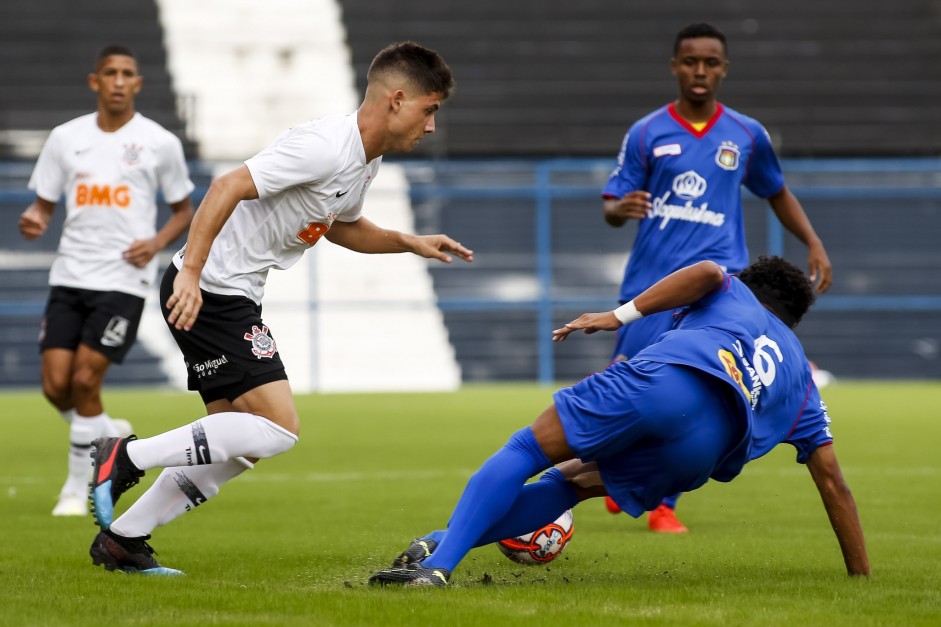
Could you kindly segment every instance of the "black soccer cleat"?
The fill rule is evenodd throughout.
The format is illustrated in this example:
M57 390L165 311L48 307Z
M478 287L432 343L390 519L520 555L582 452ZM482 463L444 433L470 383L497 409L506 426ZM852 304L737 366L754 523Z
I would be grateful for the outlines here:
M162 566L154 558L155 550L146 542L151 536L129 538L117 535L104 529L97 534L90 548L89 553L95 566L103 565L107 571L117 571L130 574L174 576L184 574L182 571Z
M410 544L406 550L393 560L391 567L393 569L403 568L410 564L418 563L428 557L434 552L438 545L436 541L430 539L420 538L415 538Z
M133 464L127 454L127 443L137 438L133 434L126 438L102 437L93 441L91 454L93 467L89 498L91 512L95 518L96 524L103 530L109 529L113 519L115 503L122 494L138 483L145 473Z
M386 569L373 574L369 579L369 585L403 585L409 587L447 587L450 577L450 571L440 568L427 568L418 563L413 563L401 568Z

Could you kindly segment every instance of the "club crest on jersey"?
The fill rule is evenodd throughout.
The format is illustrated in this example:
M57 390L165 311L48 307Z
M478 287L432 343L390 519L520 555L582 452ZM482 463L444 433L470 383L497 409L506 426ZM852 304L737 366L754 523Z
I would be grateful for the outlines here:
M139 164L141 153L144 149L144 148L135 144L131 144L129 145L124 145L124 151L123 160L127 165L132 166Z
M716 162L721 168L732 171L738 168L740 157L740 151L737 145L730 141L724 141L719 147L716 154Z
M252 343L252 352L258 359L265 358L271 358L277 351L277 347L275 342L268 333L268 328L264 325L260 328L253 324L251 333L244 333L244 339Z

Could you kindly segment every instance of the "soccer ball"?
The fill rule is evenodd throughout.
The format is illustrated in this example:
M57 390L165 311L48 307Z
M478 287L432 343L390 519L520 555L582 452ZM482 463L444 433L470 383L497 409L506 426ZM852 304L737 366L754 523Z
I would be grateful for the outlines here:
M521 564L532 565L545 564L555 559L562 551L571 538L574 530L574 522L571 510L567 510L553 522L531 533L499 541L497 545L501 552L513 561Z

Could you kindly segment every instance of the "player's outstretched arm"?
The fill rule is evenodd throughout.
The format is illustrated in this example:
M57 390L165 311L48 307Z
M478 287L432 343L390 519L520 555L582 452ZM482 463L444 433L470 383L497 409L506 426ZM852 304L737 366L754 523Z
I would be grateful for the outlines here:
M841 548L848 574L854 576L870 576L870 567L862 529L854 499L850 490L844 479L832 445L817 448L810 456L807 466L822 498L824 506Z
M640 317L681 307L695 302L720 287L725 280L726 274L718 264L710 261L702 261L679 270L662 279L636 297L634 300L612 311L600 313L587 313L562 327L553 331L553 341L563 341L571 333L578 330L584 330L587 335L601 330L612 331Z
M449 264L452 260L451 253L468 262L473 261L473 251L444 234L419 236L382 228L363 217L353 222L345 222L335 221L324 236L331 242L357 252L369 254L410 252L426 258L433 258Z

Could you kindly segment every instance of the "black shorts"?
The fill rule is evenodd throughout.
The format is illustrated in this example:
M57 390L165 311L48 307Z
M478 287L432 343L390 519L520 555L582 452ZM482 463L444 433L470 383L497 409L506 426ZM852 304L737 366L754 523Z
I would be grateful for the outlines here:
M287 376L273 337L261 318L262 307L244 296L217 295L201 290L203 304L195 323L189 331L181 331L168 324L170 331L183 354L188 374L188 389L198 391L206 404L221 399L232 401L247 392L264 384L279 380L286 380ZM179 271L171 262L161 282L160 305L165 321L170 313L165 304L173 293L173 282Z
M75 351L81 343L103 354L113 363L122 363L136 338L145 302L143 298L116 291L100 291L58 286L52 286L48 299L39 336L40 352L54 347Z

